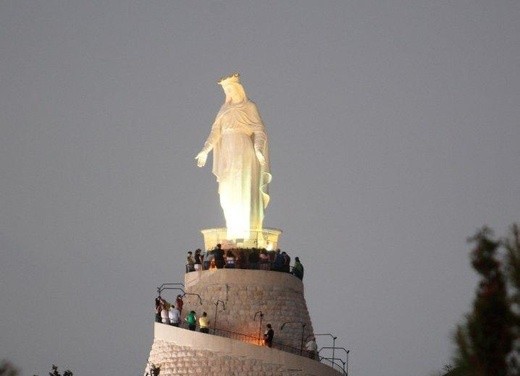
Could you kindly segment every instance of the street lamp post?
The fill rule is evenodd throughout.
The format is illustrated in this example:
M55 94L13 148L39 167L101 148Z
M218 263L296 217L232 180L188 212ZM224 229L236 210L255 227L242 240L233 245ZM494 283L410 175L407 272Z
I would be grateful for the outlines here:
M200 299L199 300L200 305L204 304L202 302L201 296L199 294L195 293L186 293L186 291L183 295L183 297L187 295L191 295L196 296Z
M215 310L214 322L213 327L213 334L215 334L216 330L217 315L218 311L218 304L221 303L222 303L223 307L223 310L225 310L225 305L224 301L220 300L217 300L216 303L214 303L216 307Z
M202 299L200 295L196 293L191 293L185 292L183 288L175 287L170 287L173 286L183 286L184 288L184 284L180 283L165 283L160 286L156 288L160 298L162 290L178 290L182 292L182 297L189 295L197 296L199 300L200 305L202 305Z
M180 288L174 288L171 286L182 286L182 288L184 288L184 284L182 283L163 283L161 286L157 287L157 291L159 296L160 296L162 291L166 289L176 289L181 290L184 294L184 290Z
M259 329L258 344L261 345L261 336L262 324L264 313L263 315L262 311L257 311L254 316L254 321L256 321L256 318L259 313L260 319Z
M347 368L346 372L346 376L348 376L349 368L349 354L350 350L347 350L346 363L346 368Z
M305 322L294 321L292 322L284 322L280 328L280 330L284 330L283 329L286 324L301 324L302 326L302 333L300 351L300 356L301 354L302 356L303 352L304 332L306 324Z

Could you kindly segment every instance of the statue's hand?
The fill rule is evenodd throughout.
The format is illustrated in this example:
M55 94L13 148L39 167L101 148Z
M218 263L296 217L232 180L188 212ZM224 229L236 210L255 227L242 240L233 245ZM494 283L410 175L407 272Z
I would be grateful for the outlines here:
M260 165L264 166L266 162L265 159L265 158L260 150L255 150L256 156L260 164Z
M208 154L204 151L200 151L195 158L197 161L197 165L198 167L202 167L205 166Z

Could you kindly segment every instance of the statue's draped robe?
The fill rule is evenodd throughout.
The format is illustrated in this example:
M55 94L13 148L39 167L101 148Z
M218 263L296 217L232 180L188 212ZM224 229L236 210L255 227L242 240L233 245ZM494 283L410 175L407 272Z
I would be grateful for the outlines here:
M247 100L237 104L224 104L217 115L209 136L205 144L205 148L213 148L213 172L216 176L219 187L220 202L224 212L226 222L228 239L249 239L250 230L262 230L264 211L269 202L268 187L271 177L269 168L268 141L264 126L255 104L251 101ZM260 150L265 158L265 165L261 166L255 153L255 149Z

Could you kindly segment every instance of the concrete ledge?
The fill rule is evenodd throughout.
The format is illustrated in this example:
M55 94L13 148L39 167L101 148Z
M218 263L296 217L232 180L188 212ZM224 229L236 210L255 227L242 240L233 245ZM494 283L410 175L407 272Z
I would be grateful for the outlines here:
M272 271L249 269L227 269L216 269L190 272L185 274L185 287L188 288L201 283L205 285L210 284L226 284L249 285L270 287L273 286L283 286L288 289L303 293L304 289L302 281L298 278L289 273Z
M218 356L230 356L251 359L264 362L268 364L276 364L282 366L290 372L305 375L311 375L336 376L341 374L332 368L315 360L262 346L255 345L236 340L188 330L158 323L154 323L154 340L162 340L176 345L182 347L188 347L196 351L201 350L212 352Z

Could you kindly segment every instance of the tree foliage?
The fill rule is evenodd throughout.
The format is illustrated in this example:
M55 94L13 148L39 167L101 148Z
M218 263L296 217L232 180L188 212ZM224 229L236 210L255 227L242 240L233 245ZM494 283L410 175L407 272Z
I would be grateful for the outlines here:
M515 345L519 332L518 327L519 320L518 311L520 299L520 240L518 226L513 226L510 237L502 241L495 240L492 231L485 227L480 230L468 241L475 244L470 256L472 267L479 274L480 278L473 304L473 310L467 314L463 323L457 327L454 337L457 349L454 359L454 367L445 375L454 376L518 376L518 353L518 349ZM500 261L505 259L505 264Z
M18 369L8 361L6 360L2 360L0 364L0 376L17 376L19 373Z
M513 349L509 359L509 376L520 376L520 344L519 340L520 336L520 227L516 224L511 227L509 236L504 241L504 246L506 250L506 271L509 283L513 319L512 330L515 341L513 345Z
M19 370L14 367L11 363L5 360L3 360L0 364L0 376L15 376L19 375ZM66 370L62 375L59 373L58 368L56 365L52 365L52 372L48 372L50 376L73 376L73 374L70 370ZM38 375L33 375L36 376Z
M52 367L52 372L49 372L49 376L62 376L59 372L57 366L53 364ZM64 370L63 376L73 376L73 374L70 370L66 370L65 372Z

